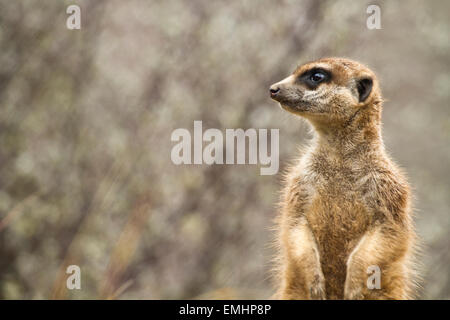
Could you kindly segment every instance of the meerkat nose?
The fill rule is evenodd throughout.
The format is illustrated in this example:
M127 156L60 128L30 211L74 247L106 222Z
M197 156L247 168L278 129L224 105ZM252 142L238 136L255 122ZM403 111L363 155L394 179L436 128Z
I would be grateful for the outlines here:
M280 90L280 89L277 85L273 85L270 87L270 91L269 89L271 97L274 97Z

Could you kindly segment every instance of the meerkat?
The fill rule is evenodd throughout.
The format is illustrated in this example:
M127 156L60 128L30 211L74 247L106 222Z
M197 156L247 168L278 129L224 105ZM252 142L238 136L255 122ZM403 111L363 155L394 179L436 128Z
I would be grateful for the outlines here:
M305 64L297 68L292 75L270 87L270 96L279 103L282 109L306 119L312 126L315 134L311 144L303 150L301 157L288 171L285 177L278 222L279 264L279 286L275 298L286 299L410 299L415 297L415 234L410 207L410 189L403 174L386 153L381 134L381 114L383 101L378 80L373 72L360 63L342 58L326 58ZM379 289L367 284L372 270L379 270L380 282Z

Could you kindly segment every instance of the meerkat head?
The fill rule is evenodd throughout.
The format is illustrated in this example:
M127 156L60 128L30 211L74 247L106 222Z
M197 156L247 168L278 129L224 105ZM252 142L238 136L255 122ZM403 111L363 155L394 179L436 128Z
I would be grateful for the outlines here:
M361 64L347 59L337 58L326 58L305 64L299 67L288 77L270 87L270 97L279 102L281 107L290 112L304 117L318 125L343 124L350 123L359 112L373 112L368 109L374 108L379 114L381 103L381 95L376 77L373 72Z

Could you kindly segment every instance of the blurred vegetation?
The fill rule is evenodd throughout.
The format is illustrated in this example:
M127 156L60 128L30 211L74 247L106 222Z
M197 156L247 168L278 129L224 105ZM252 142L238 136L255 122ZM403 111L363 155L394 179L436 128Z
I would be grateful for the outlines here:
M273 293L270 280L271 232L281 176L260 176L258 166L174 166L170 159L172 131L177 128L193 129L193 120L203 120L203 128L280 128L280 149L281 169L296 156L296 146L308 139L307 127L298 119L280 110L267 96L268 86L288 75L298 64L324 56L345 56L369 64L379 75L386 100L383 117L385 142L392 155L406 170L414 187L418 231L424 243L422 298L450 299L449 211L450 203L449 15L450 3L446 1L410 1L406 4L392 1L223 1L82 1L32 0L0 2L0 299L94 298L153 299L202 297L206 292L245 290L247 298L267 298ZM65 269L68 264L79 264L82 273L81 290L67 290ZM366 8L370 3L381 6L382 30L366 29ZM66 6L81 5L82 30L67 30L66 25Z

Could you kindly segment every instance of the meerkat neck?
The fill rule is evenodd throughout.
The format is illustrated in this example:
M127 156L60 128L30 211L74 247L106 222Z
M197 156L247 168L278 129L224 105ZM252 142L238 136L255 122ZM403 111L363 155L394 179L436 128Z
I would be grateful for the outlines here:
M315 129L317 149L318 150L344 157L345 158L358 154L359 155L366 153L370 154L382 152L384 149L381 132L381 115L379 111L373 112L369 112L359 112L349 121L345 123L321 124L320 125L313 123Z
M356 132L344 135L340 134L334 134L319 132L316 133L316 150L334 154L346 158L352 155L357 154L361 155L365 153L370 154L381 152L383 151L383 144L381 135L377 134L376 136L368 136L363 132Z

